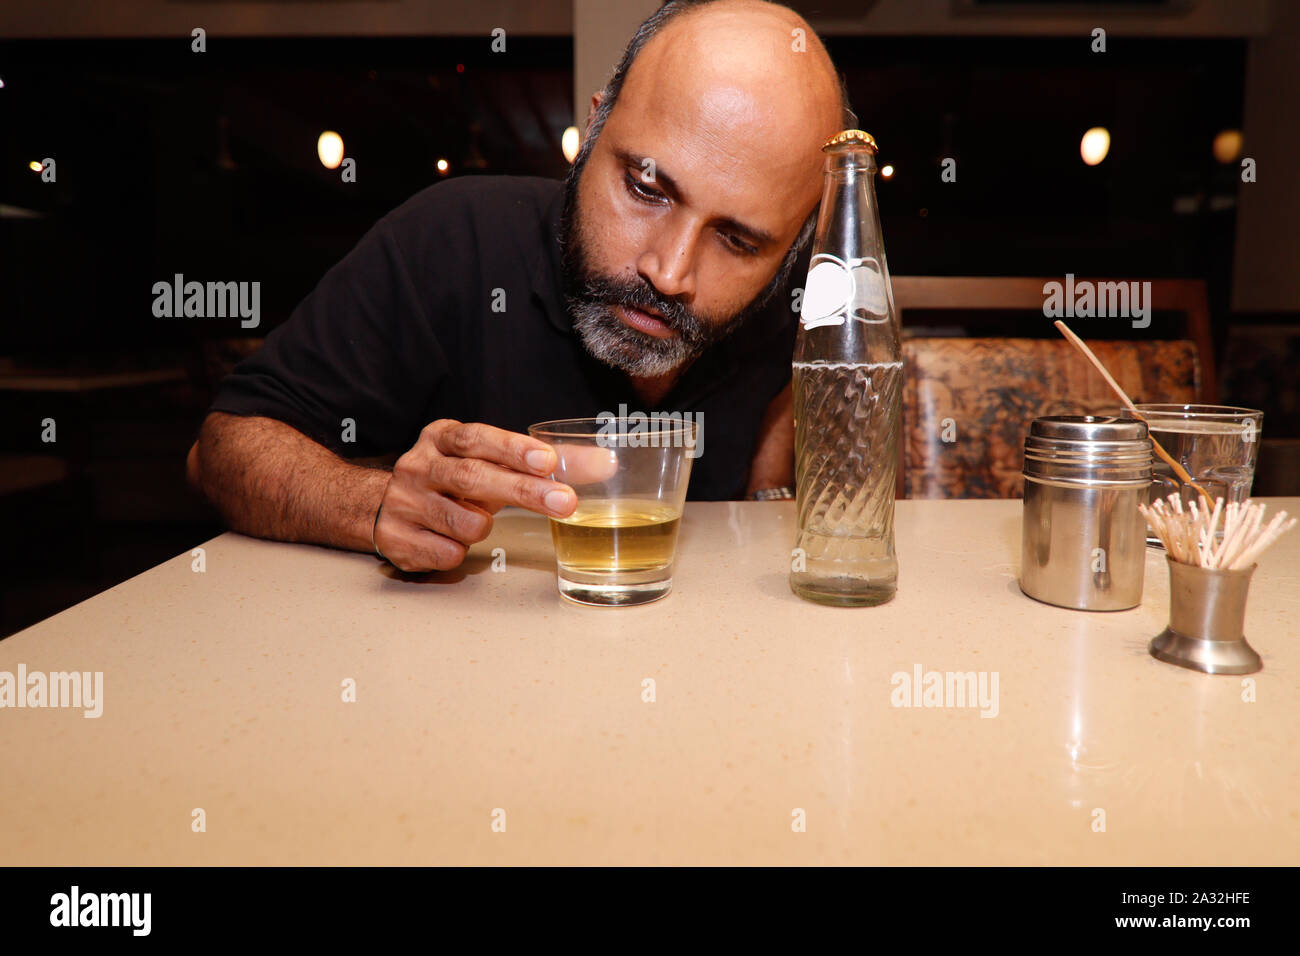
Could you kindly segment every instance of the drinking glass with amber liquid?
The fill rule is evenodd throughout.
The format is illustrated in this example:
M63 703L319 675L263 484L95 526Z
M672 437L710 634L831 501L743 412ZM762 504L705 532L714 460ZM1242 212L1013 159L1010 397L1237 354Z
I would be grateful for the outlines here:
M649 416L611 417L558 420L531 425L528 434L554 447L558 464L551 478L572 486L579 500L574 514L562 519L549 519L557 558L557 585L561 596L581 604L600 606L627 606L647 603L665 597L671 590L676 544L693 459L699 450L699 423L681 416Z

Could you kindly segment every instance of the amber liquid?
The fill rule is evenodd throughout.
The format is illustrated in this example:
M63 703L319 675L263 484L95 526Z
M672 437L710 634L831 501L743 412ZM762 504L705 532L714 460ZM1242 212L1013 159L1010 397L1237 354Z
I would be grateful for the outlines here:
M666 568L672 563L680 520L679 511L656 500L632 499L592 499L580 501L574 514L564 519L551 519L551 528L559 565L577 571L600 573L644 571Z

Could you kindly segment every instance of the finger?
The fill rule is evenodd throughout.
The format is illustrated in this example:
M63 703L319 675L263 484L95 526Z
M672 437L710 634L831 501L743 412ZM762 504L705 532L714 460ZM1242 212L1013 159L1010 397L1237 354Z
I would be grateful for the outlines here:
M617 473L619 465L616 449L587 444L569 443L555 443L554 448L559 460L555 470L555 478L571 485L580 485L606 481Z
M489 461L516 471L539 475L550 475L556 467L556 454L549 445L529 436L481 423L466 423L452 422L432 431L431 436L438 451L445 456L478 459Z
M445 457L434 459L430 466L429 480L432 486L440 491L464 500L501 502L553 517L567 517L576 507L576 494L568 485L512 470L482 459Z
M414 566L409 570L424 571L450 570L462 565L468 550L462 543L428 531L413 529L410 538L410 560Z
M490 534L493 524L492 515L484 509L467 502L434 492L427 495L423 516L425 526L433 532L466 545L474 544L485 539Z
M388 486L374 531L375 543L382 554L402 570L419 570L442 569L458 565L463 559L466 546L484 538L490 533L493 519L489 513L472 504L452 501L436 492L422 488L415 482L394 480Z
M384 557L401 571L412 573L454 569L462 563L467 553L466 545L425 529L404 523L390 528L385 532L376 536Z
M494 515L504 506L501 502L463 499L466 503L482 509L489 514Z

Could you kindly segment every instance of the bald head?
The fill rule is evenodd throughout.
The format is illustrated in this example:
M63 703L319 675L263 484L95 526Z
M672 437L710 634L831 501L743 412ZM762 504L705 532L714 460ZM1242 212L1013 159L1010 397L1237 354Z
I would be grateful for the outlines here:
M789 8L762 0L716 0L686 8L649 40L634 61L624 81L623 94L644 108L671 110L694 101L705 107L719 127L740 136L779 135L787 153L816 149L842 127L843 107L838 75L821 41L802 17Z
M594 97L588 135L570 176L566 234L568 270L581 287L570 299L580 329L598 326L608 333L604 345L584 333L589 349L602 359L636 374L661 374L694 358L709 344L734 330L784 282L816 209L822 186L822 142L844 127L847 106L833 62L809 25L791 9L759 0L668 3L639 29L608 87ZM660 326L645 322L636 309L661 318Z

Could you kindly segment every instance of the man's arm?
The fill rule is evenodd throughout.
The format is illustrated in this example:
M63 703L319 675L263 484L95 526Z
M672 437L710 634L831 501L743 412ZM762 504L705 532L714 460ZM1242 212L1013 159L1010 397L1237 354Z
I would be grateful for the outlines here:
M794 433L792 381L770 403L760 426L755 455L752 461L746 491L747 497L763 488L794 487Z
M188 482L216 506L233 531L280 540L322 544L358 551L370 551L374 518L391 477L391 472L351 464L290 426L275 419L213 412L207 416L186 461Z
M189 482L215 504L235 531L280 540L315 543L368 552L376 544L388 561L403 571L447 570L461 564L469 546L488 537L496 511L508 504L552 517L568 517L578 504L572 487L549 479L558 464L555 450L542 441L485 424L439 419L425 426L414 446L398 458L391 473L350 463L277 419L213 412L207 417L187 462ZM617 467L617 460L605 451L565 473L583 482L607 480Z

